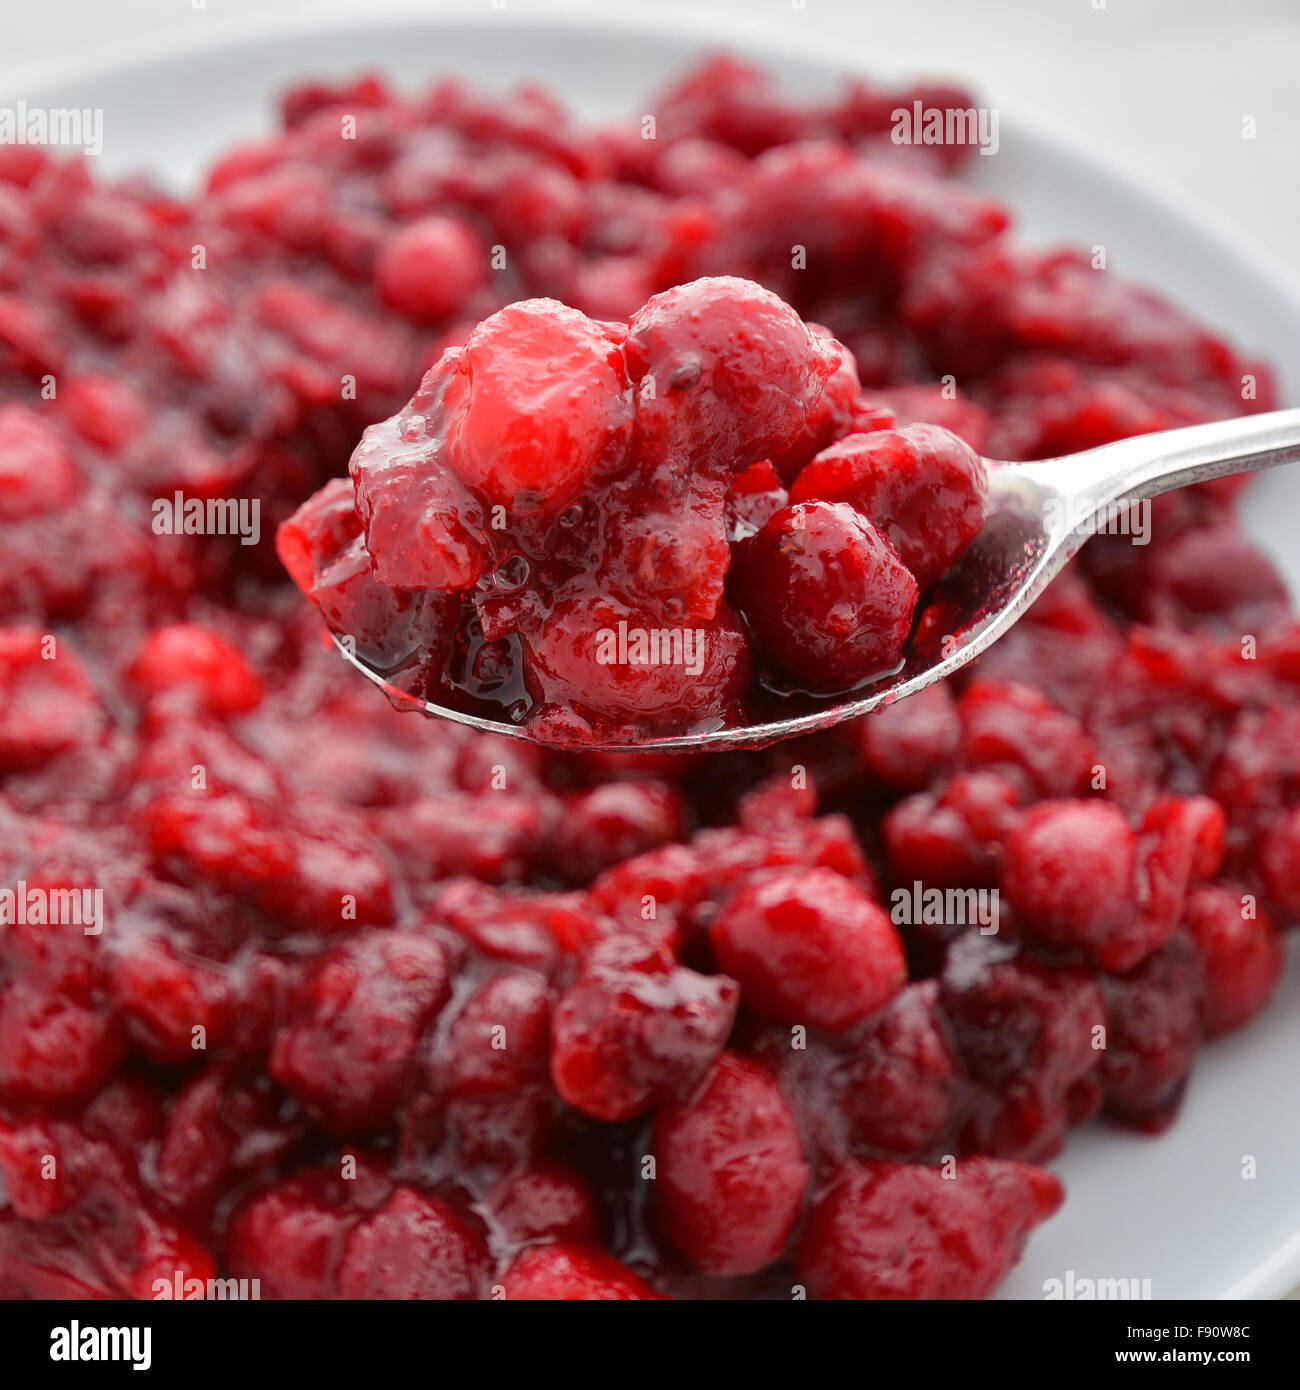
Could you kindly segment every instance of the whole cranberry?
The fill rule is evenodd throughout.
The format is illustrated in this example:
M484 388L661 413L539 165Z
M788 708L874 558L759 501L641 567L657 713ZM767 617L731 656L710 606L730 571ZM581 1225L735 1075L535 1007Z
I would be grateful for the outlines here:
M796 1125L776 1083L760 1065L734 1052L723 1052L697 1095L687 1102L663 1105L656 1111L652 1138L656 1162L655 1202L665 1235L695 1266L709 1273L736 1275L754 1273L780 1257L801 1208L808 1177Z
M761 1016L778 1021L833 1030L847 1028L880 1009L907 979L901 939L889 915L856 884L830 869L794 867L758 874L728 900L709 927L709 941L719 965L740 982L745 1006Z
M472 296L488 281L488 251L476 234L461 219L435 214L402 227L391 235L380 248L374 264L375 289L381 301L390 308L419 323L436 323L461 313Z
M857 746L871 774L892 791L905 792L923 791L938 774L949 769L961 736L961 725L951 690L946 682L938 682L905 699L854 722L851 728Z
M428 1196L410 1187L399 1187L380 1208L366 1216L349 1231L344 1244L337 1277L338 1295L346 1299L416 1300L470 1300L478 1297L488 1278L488 1255L484 1234L471 1218L447 1201Z
M1097 757L1093 744L1079 721L1059 708L1038 690L1019 683L978 679L965 690L957 706L962 726L959 754L969 768L996 771L1019 785L1026 799L1079 795L1086 791Z
M989 887L996 886L1006 838L1019 816L1020 795L1015 785L996 772L979 771L958 774L938 793L922 791L897 803L884 817L882 828L891 876L896 882L907 885L918 881L932 887Z
M753 630L762 657L795 688L827 692L846 690L874 676L885 676L897 667L910 631L918 597L917 581L876 527L846 504L815 501L788 506L775 513L761 530L734 553L730 590Z
M101 721L99 698L74 649L65 638L57 640L34 628L0 628L0 771L38 768L57 755L97 736Z
M449 466L464 483L513 513L559 516L597 477L621 466L632 418L622 354L597 323L553 300L529 300L513 304L486 319L468 336L459 367L465 382L464 406L449 420L445 460L432 460L430 467Z
M153 630L139 649L128 675L136 687L146 698L174 691L193 701L198 708L221 717L243 714L256 707L263 695L262 681L240 648L219 632L198 623L180 623Z
M462 350L448 350L426 374L409 408L391 419L369 426L353 454L348 467L355 486L355 511L363 526L375 580L396 589L456 591L468 589L493 568L483 503L452 469L446 455L446 437L453 421L461 416L468 387ZM330 485L306 501L288 521L289 537L279 542L281 553L300 587L301 550L308 549L319 565L326 555L335 556L348 523L343 498Z
M562 878L574 884L588 883L603 870L681 837L684 811L680 794L665 782L640 782L612 782L566 797L562 817L550 836L545 852Z
M368 933L322 954L311 963L292 995L288 1020L275 1037L270 1062L271 1074L330 1127L343 1132L365 1131L384 1121L397 1106L410 1075L414 1052L425 1027L450 996L449 970L445 952L434 940L410 932L382 929Z
M681 452L694 460L719 459L736 471L793 445L839 359L838 347L814 336L796 312L773 293L752 282L731 277L702 278L652 297L630 320L624 349L635 394L638 426L647 446L664 457Z
M908 984L893 998L864 1036L856 1040L838 1067L839 1101L846 1119L848 1141L854 1152L870 1156L911 1158L929 1152L948 1135L957 1115L962 1066L951 1026L940 1007L938 981L929 980Z
M510 1095L545 1074L549 1052L550 999L545 978L531 971L507 970L492 976L468 996L448 1025L437 1048L436 1073L440 1085L449 1094L464 1097Z
M337 1296L338 1265L347 1234L364 1214L384 1201L390 1186L369 1163L358 1162L355 1177L344 1177L338 1169L310 1167L243 1201L231 1215L226 1236L227 1262L235 1277L260 1279L262 1296L277 1299L329 1299Z
M1192 888L1187 896L1182 924L1204 957L1206 982L1206 1030L1209 1035L1224 1033L1244 1024L1266 1006L1279 981L1284 961L1283 947L1272 919L1257 905L1248 912L1245 895L1220 884L1203 884Z
M1129 936L1137 908L1134 876L1137 862L1137 841L1121 809L1108 802L1095 801L1047 801L1028 810L1008 839L1002 879L1004 893L1027 928L1055 946L1082 948L1106 966L1118 954L1129 955Z
M734 720L751 668L748 639L734 614L724 604L714 618L678 631L679 653L674 656L668 631L668 660L651 661L635 644L639 634L644 642L653 633L661 644L665 638L652 615L592 589L578 588L560 594L539 633L527 636L525 677L530 692L545 707L563 715L566 727L600 731L630 727L644 734L714 726Z
M795 479L790 494L793 503L817 500L849 503L882 530L923 591L953 567L983 525L987 480L983 460L961 438L935 425L922 424L847 436L820 453Z

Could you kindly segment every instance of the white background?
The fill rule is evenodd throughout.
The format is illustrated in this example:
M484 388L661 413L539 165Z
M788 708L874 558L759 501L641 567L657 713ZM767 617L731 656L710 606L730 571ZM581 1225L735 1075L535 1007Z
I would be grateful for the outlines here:
M868 64L873 49L916 71L973 81L986 103L1041 112L1095 143L1143 165L1240 228L1240 233L1300 271L1300 0L494 0L408 0L407 5L356 0L345 6L289 0L56 0L40 5L6 0L0 20L0 73L78 53L92 54L108 42L175 31L201 34L229 17L299 11L309 23L332 9L465 15L505 9L499 20L581 12L603 19L622 14L671 29L674 14L708 14L741 32L792 32L806 38L824 37ZM1242 138L1242 120L1254 116L1258 135L1252 142Z

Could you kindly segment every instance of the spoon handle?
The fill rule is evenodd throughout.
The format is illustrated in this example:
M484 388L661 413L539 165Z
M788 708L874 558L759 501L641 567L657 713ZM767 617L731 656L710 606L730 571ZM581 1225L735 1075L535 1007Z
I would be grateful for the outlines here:
M1140 500L1194 483L1300 461L1300 409L1292 408L1129 438L1044 464L1044 471L1051 469L1057 485L1081 498L1095 498L1098 505L1126 499Z

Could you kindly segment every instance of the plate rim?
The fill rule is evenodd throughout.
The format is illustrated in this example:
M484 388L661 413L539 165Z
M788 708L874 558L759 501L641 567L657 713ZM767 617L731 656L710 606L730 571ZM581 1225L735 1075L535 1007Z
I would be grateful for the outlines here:
M310 10L281 10L209 17L202 37L179 29L108 40L88 52L0 67L0 101L20 88L28 89L28 100L43 87L94 77L124 65L157 65L200 52L212 57L255 44L291 38L302 31L338 35L400 29L489 31L494 22L473 11L423 15L382 0L379 7L360 20L353 9L332 3ZM1064 150L1102 179L1122 184L1127 195L1178 219L1214 244L1216 252L1282 293L1300 321L1300 272L1212 207L1207 207L1150 166L1078 134L1061 120L1027 103L1006 103L997 99L999 114L1012 122L1020 138ZM510 19L513 33L533 31L549 35L574 30L659 41L666 35L737 52L776 64L792 59L832 69L839 77L885 75L896 77L926 75L886 46L862 55L828 51L826 39L817 35L779 33L766 19L740 34L711 11L673 13L668 28L630 16L561 3L553 10ZM979 83L967 78L978 93Z

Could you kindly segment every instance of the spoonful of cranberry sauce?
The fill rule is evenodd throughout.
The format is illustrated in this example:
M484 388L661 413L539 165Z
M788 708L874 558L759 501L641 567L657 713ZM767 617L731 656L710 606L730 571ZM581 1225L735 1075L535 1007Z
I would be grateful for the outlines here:
M340 651L397 704L485 729L554 745L664 751L761 745L868 713L953 673L1008 631L1103 519L1122 522L1127 505L1186 484L1300 459L1300 409L1134 437L1068 457L1014 464L986 461L956 435L933 424L904 424L862 397L852 357L826 332L756 283L719 276L656 294L627 323L600 322L550 299L520 301L490 316L436 362L402 411L366 431L350 462L350 478L330 481L279 528L278 551L292 578L317 607Z

